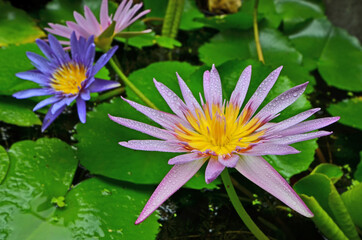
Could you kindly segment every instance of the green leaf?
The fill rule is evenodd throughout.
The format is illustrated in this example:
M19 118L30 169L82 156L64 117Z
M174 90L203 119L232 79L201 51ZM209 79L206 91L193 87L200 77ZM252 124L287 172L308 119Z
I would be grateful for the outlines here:
M137 239L142 240L151 239L155 239L159 226L157 219L156 214L151 215L146 221L139 225L135 225L134 223L138 215L142 210L147 200L151 194L150 188L139 187L134 185L127 185L114 181L107 181L96 178L92 178L82 182L73 188L66 196L65 201L67 206L63 208L58 208L53 217L63 223L72 233L72 239Z
M181 42L178 41L172 38L166 36L162 36L156 35L155 38L156 43L160 46L166 48L170 49L174 49L174 47L180 47L182 46Z
M183 11L179 28L183 30L188 31L197 29L201 28L205 25L203 24L194 20L197 18L201 18L205 15L201 13L197 6L195 1L191 0L185 0L184 4L184 8Z
M218 15L216 16L210 17L196 18L196 21L202 23L206 26L212 28L219 29L217 30L235 29L239 29L246 30L252 28L253 24L253 15L242 11L233 14Z
M299 25L309 19L319 18L320 17L324 17L324 12L320 5L309 1L301 0L277 0L276 3L276 10L278 14L282 17L284 25L283 24L284 30L289 31L295 29Z
M336 104L331 104L327 109L327 110L331 115L335 116L339 116L341 117L339 121L340 123L362 130L362 121L361 123L362 115L362 97L356 97L351 99L347 99Z
M9 156L8 155L5 149L0 145L0 185L5 178L7 174L10 164Z
M0 82L1 86L0 91L0 95L11 95L16 92L22 90L32 88L38 88L39 85L30 81L20 79L15 76L16 73L34 69L34 68L30 61L27 57L25 53L28 51L38 53L36 54L41 54L40 50L34 42L29 44L24 44L17 46L11 46L0 49Z
M320 164L313 170L311 174L318 173L326 175L327 177L331 179L331 180L334 184L343 176L343 172L339 166L332 164L327 163L323 163L321 164Z
M308 196L304 194L301 194L301 197L308 207L314 214L314 216L312 220L316 225L318 228L328 239L333 240L348 240L348 239L341 230L336 224L333 220L319 204L313 196Z
M27 15L25 11L12 7L10 3L5 2L1 1L0 4L1 13L0 18L0 47L6 46L10 44L16 44L29 43L33 42L37 39L45 36L44 32L39 28L37 27L35 22L31 17Z
M358 185L347 191L342 194L341 196L345 205L349 212L352 218L354 223L360 228L362 228L362 210L361 206L362 192L362 183L359 183Z
M150 9L152 11L146 15L148 16L146 17L153 17L160 18L164 18L166 11L168 0L160 0L156 1L152 0L145 0L143 1L144 5L145 10L146 9Z
M355 173L354 174L354 179L358 180L358 181L362 182L362 150L360 153L360 161L358 165Z
M276 11L275 1L265 0L260 0L258 6L258 16L262 16L263 20L260 24L265 27L278 28L281 22L281 17ZM248 13L251 15L253 14L255 4L255 0L253 0L243 1L241 11Z
M294 188L298 194L303 194L308 196L313 197L317 200L319 204L337 224L348 238L349 239L360 239L354 225L352 220L340 196L331 180L327 176L323 174L318 173L314 173L305 177L299 181L294 185Z
M7 123L26 127L36 125L41 125L41 122L36 114L31 110L34 106L34 102L23 100L18 100L14 98L8 97L0 97L0 120Z
M362 65L359 63L362 62L362 49L360 43L356 38L351 36L344 30L332 26L328 20L324 19L316 19L303 29L289 37L295 46L305 57L305 63L308 67L308 69L315 69L317 65L319 72L325 81L330 85L344 90L357 91L362 91Z
M2 218L2 230L0 234L1 238L12 239L40 239L33 236L33 233L37 231L43 233L49 231L46 236L50 236L49 234L56 231L56 227L52 228L47 222L43 224L47 226L40 226L44 222L41 220L51 216L55 209L51 202L52 197L64 196L71 184L78 163L75 157L74 150L65 143L57 139L52 139L42 138L35 141L24 141L18 142L12 145L8 153L11 161L10 167L6 177L0 187L0 194L2 197L0 201L0 210Z

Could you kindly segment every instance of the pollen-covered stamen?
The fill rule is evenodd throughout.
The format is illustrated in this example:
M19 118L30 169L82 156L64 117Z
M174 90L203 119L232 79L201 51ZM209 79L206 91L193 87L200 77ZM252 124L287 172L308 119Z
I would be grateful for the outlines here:
M211 156L231 156L232 153L244 151L251 148L253 144L259 142L265 132L257 130L266 123L257 118L253 118L249 121L251 113L246 109L239 115L240 110L238 106L231 104L233 103L224 102L224 104L220 106L219 104L215 105L203 104L203 109L195 109L196 113L186 112L185 117L193 129L191 129L180 124L179 124L175 130L176 137L181 141L188 144L187 149L193 149L208 155Z
M78 94L81 88L81 84L86 78L86 69L83 65L76 63L70 62L64 65L63 65L57 69L55 71L52 76L51 82L51 86L54 90L58 92L62 92L64 94L74 94L72 95Z

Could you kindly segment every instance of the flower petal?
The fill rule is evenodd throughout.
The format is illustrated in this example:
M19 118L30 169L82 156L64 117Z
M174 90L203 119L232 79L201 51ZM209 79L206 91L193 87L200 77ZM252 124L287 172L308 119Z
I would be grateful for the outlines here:
M167 103L168 105L175 114L184 119L185 119L182 109L186 109L186 106L184 102L171 90L163 84L153 79L155 85L161 95Z
M220 175L223 170L224 170L225 166L218 162L218 160L213 158L210 158L207 166L205 172L205 180L208 185L210 183L214 180Z
M69 39L73 30L66 26L65 26L58 24L48 23L48 25L52 28L43 28L50 33L67 38Z
M89 7L85 5L84 7L84 11L86 22L87 20L88 27L92 34L98 36L101 32L100 25L98 21L92 12L89 8Z
M96 78L93 82L89 87L90 92L99 92L109 90L120 86L120 83L114 81L99 79Z
M250 65L245 68L240 76L236 86L232 93L230 100L231 103L239 108L241 107L245 98L247 91L249 87L251 76L251 69L252 71L251 65Z
M295 192L289 185L284 178L280 176L278 172L266 161L261 157L242 156L236 165L236 169L247 178L263 189L283 202L288 206L304 216L309 217L313 217L313 214Z
M52 104L60 100L60 98L56 96L52 96L52 97L46 99L39 102L33 109L33 111L37 111L37 110L42 108L47 105Z
M205 157L205 156L200 154L196 152L192 152L194 153L189 153L177 156L173 158L169 159L168 164L173 165L180 164L184 164L193 161L201 159L205 159L205 160L209 157Z
M109 118L115 122L119 124L134 130L142 132L149 135L160 139L167 140L174 139L174 136L166 131L166 130L155 127L144 123L124 118L119 117L115 117L108 114Z
M61 45L57 39L53 36L50 33L48 36L49 44L54 53L54 57L56 57L61 65L62 65L69 62L70 60L70 58L67 52L64 51Z
M115 46L112 48L106 53L101 56L96 63L93 68L93 74L96 74L110 59L114 54L118 48L118 46Z
M254 146L249 150L245 151L247 152L242 152L242 155L250 155L254 156L269 155L281 155L296 154L301 152L290 146L286 145L269 143L261 143Z
M100 14L100 23L102 27L103 30L107 28L108 26L109 21L108 10L108 0L103 0L101 5Z
M70 21L66 21L67 26L71 29L76 32L77 37L83 36L81 37L87 38L91 36L91 34L76 23Z
M308 82L305 83L297 86L296 86L281 94L275 98L271 101L257 113L255 117L258 118L265 119L269 117L271 117L283 110L290 105L296 101L305 90L308 84Z
M49 95L52 93L47 89L41 88L43 89L29 89L21 91L18 92L13 94L13 98L14 97L18 99L31 98L29 97L42 96Z
M195 109L201 109L201 107L193 95L191 91L182 78L180 77L178 73L176 73L181 91L186 104L190 111L195 112Z
M286 145L294 143L308 140L325 136L332 134L334 132L322 131L316 131L318 132L313 132L309 133L292 135L279 138L274 138L268 141L268 143L282 144L286 144Z
M209 96L210 98L208 102L209 104L220 105L222 104L222 89L220 77L218 72L213 63L210 73L209 78L210 78L209 83Z
M220 155L219 154L218 159L219 163L220 163L226 167L233 168L235 167L240 157L238 156L240 155L234 154L230 157L229 158L225 158Z
M45 84L46 86L49 81L49 80L43 73L38 70L28 70L30 71L16 73L16 76L19 78L31 81L39 84L44 86Z
M207 70L206 70L203 75L203 86L204 92L205 102L210 102L210 95L209 97L210 93L209 89L210 83L210 72Z
M85 123L86 121L86 104L84 100L82 98L78 97L76 102L77 104L77 109L79 118L82 123Z
M148 201L135 223L135 224L139 224L143 221L150 215L166 200L180 188L193 176L194 176L204 163L205 161L203 158L198 160L183 164L179 164L172 167L172 168L164 178L158 186Z
M50 108L45 117L43 121L43 124L41 130L43 133L47 127L48 128L49 125L61 114L64 109L65 109L66 105L65 105L60 108L54 113L52 113L52 107Z
M326 118L321 118L302 122L293 126L278 133L279 134L283 136L292 135L303 133L315 130L329 125L339 120L341 118L339 117L324 117Z
M148 151L169 152L186 152L186 150L179 144L173 142L173 143L168 142L159 140L130 140L132 141L124 142L119 142L120 145L131 149L137 150Z

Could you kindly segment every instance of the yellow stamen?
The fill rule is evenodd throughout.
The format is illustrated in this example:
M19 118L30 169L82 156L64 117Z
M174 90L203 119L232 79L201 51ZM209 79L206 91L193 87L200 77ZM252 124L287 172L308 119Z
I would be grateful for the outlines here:
M81 84L86 78L86 69L83 65L76 63L69 63L64 65L59 68L53 73L52 78L51 86L55 91L59 91L65 94L78 94L81 88Z
M264 123L255 117L249 120L251 113L249 109L245 109L239 116L240 109L229 102L226 106L212 105L211 109L206 103L203 107L203 111L197 108L195 113L188 112L186 115L187 122L192 126L192 130L181 124L179 124L175 130L176 135L179 140L188 144L188 150L196 150L209 155L221 155L226 156L234 151L241 152L251 148L253 143L257 143L263 135L265 131L257 131Z

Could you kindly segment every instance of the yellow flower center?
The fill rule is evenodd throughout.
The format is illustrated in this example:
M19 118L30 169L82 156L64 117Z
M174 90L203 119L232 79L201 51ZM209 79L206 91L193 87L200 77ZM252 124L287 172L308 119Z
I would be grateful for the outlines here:
M59 91L64 93L65 94L78 94L81 88L81 84L86 78L86 69L83 65L75 63L69 63L62 66L55 71L52 76L51 82L51 86L55 91Z
M202 152L207 155L228 155L235 151L242 152L250 148L252 143L258 142L265 131L255 131L265 123L256 118L249 120L251 112L247 109L239 115L239 108L230 103L225 107L221 107L217 105L212 105L211 110L206 103L203 107L203 111L199 109L197 110L195 115L190 112L185 116L187 120L193 128L193 131L181 124L180 123L175 131L179 140L188 144L189 150L196 150Z

